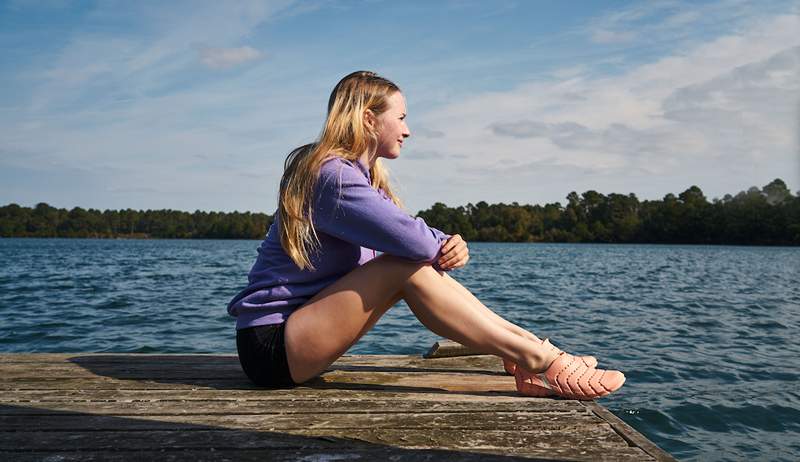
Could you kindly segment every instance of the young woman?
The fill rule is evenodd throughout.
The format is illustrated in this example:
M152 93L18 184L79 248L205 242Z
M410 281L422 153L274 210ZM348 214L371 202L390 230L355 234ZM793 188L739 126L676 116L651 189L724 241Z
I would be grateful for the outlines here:
M404 212L390 185L380 158L399 158L404 140L409 137L404 96L394 83L372 72L360 71L347 75L336 85L329 99L327 120L318 140L289 153L280 186L278 211L249 274L249 285L231 300L227 311L237 318L237 348L243 370L254 383L269 387L291 387L319 375L377 323L378 319L399 300L404 299L417 318L434 333L503 358L507 371L515 375L519 392L534 396L558 395L578 399L595 399L621 387L625 379L621 372L597 369L595 358L570 355L492 312L447 272L469 262L468 246L459 235L449 236Z

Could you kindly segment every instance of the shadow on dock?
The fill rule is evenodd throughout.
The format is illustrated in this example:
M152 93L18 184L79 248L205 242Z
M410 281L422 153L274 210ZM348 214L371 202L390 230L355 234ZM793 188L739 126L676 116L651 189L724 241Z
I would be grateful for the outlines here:
M510 377L498 369L493 370L485 357L471 360L473 367L467 368L463 367L464 358L459 358L457 367L451 357L432 360L408 356L398 357L387 356L388 359L376 359L374 365L368 360L363 364L349 363L346 356L336 363L318 377L303 383L300 387L321 390L353 390L377 392L412 393L455 393L479 396L519 396L512 388L479 390L472 386L475 382L486 383L486 379L495 379L509 384ZM242 370L237 357L217 355L207 358L195 355L170 355L90 354L71 357L69 361L99 376L120 380L135 380L168 384L178 384L222 390L246 390L263 389L250 382ZM454 378L460 379L464 386L452 383ZM396 382L404 379L415 384L405 384ZM430 367L438 364L448 367ZM494 359L495 363L500 364L499 359Z
M140 419L136 418L50 410L37 407L0 405L0 457L18 462L39 460L78 461L109 460L190 460L194 461L215 460L268 460L272 461L321 460L481 461L554 460L525 458L509 455L437 449L412 449L367 442L361 439L330 436L297 435L291 433L313 431L306 428L288 428L280 432L270 431L254 431L170 421L158 421L155 415Z
M518 396L513 378L503 374L500 359L486 355L425 359L418 356L378 355L344 356L318 378L293 389L262 389L252 384L244 374L235 355L93 354L0 354L0 460L323 460L546 460L625 461L675 460L596 403Z

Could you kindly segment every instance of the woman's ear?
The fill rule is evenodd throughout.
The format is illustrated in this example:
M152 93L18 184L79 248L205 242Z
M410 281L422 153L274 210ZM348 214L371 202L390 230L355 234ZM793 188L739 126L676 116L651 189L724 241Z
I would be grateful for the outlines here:
M364 112L364 123L367 128L375 130L376 126L377 120L374 114L370 109L366 109Z

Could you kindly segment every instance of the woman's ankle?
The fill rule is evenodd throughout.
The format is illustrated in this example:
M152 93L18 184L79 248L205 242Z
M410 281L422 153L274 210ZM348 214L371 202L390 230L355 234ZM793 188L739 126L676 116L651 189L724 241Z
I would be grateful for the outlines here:
M518 364L531 373L538 373L546 371L561 352L554 350L546 350L542 349L542 351L537 351L531 352L525 356L524 361L520 361Z

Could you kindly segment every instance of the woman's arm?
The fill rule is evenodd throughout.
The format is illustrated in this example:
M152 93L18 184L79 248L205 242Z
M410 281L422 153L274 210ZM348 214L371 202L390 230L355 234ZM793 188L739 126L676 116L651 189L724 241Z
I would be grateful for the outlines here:
M312 218L315 229L348 242L396 256L416 261L435 262L440 255L441 244L451 236L428 226L422 218L414 218L382 196L380 192L371 186L361 170L347 161L335 159L324 163L315 189Z

